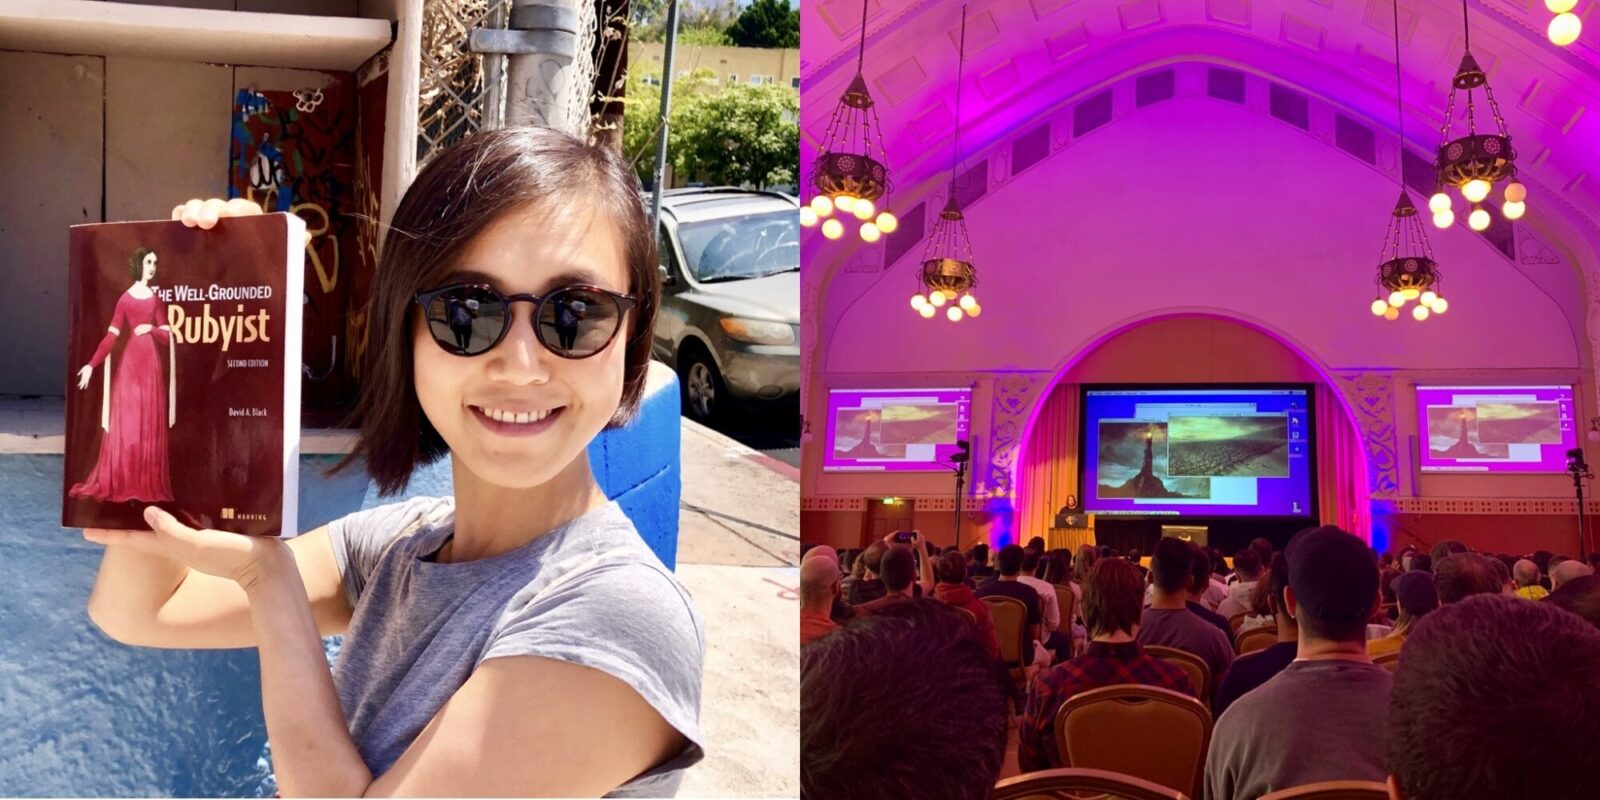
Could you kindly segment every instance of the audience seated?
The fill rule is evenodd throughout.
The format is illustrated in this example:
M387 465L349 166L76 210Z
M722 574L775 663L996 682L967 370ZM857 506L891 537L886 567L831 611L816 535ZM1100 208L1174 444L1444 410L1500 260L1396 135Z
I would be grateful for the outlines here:
M1541 584L1544 588L1549 589L1548 580L1548 574L1550 562L1554 556L1550 551L1540 550L1535 552L1529 557L1539 569L1541 574Z
M1548 598L1548 602L1579 616L1593 624L1596 628L1600 628L1600 575L1590 575L1570 579L1566 581Z
M1228 636L1208 621L1192 611L1187 604L1193 561L1193 550L1190 544L1179 539L1168 537L1160 540L1152 553L1151 574L1156 591L1154 601L1144 614L1137 636L1138 643L1146 646L1157 645L1172 647L1192 653L1206 662L1214 683L1219 680L1233 659L1234 651Z
M1196 578L1199 583L1199 588L1191 590L1196 593L1195 600L1209 611L1215 612L1220 604L1228 595L1228 586L1216 573L1215 568L1220 565L1221 556L1213 549L1196 546L1198 550L1205 558L1206 573L1202 575L1196 574Z
M1033 577L1043 559L1043 552L1025 549L1023 563L1017 581L1034 589L1039 599L1041 611L1040 641L1055 654L1057 661L1072 657L1072 643L1070 625L1063 631L1057 629L1062 627L1058 596L1053 585L1041 578Z
M1543 800L1593 800L1600 791L1600 679L1600 631L1550 602L1538 603L1487 595L1470 597L1431 613L1411 635L1396 673L1387 729L1390 796L1396 800L1502 800L1506 798L1539 798Z
M1516 562L1513 568L1513 577L1516 584L1515 595L1528 600L1541 600L1548 595L1548 591L1539 584L1540 572L1538 566L1532 561L1525 558Z
M846 596L846 602L853 606L858 606L882 598L887 594L887 590L879 576L882 559L889 546L881 541L872 544L865 549L859 559L863 566L863 571L860 579L852 583Z
M1594 571L1584 562L1569 559L1551 567L1550 578L1552 592L1557 590L1568 581L1584 576L1593 575Z
M874 614L889 605L913 599L913 585L916 581L919 560L914 554L912 548L902 544L897 544L887 548L880 562L880 577L886 593L883 597L856 606L857 615ZM929 574L929 584L932 580L927 558L923 557L920 562Z
M1041 640L1042 606L1038 591L1018 580L1024 556L1023 548L1013 543L1002 548L997 558L998 577L980 585L976 592L976 597L1004 596L1020 600L1027 608L1027 630L1024 641L1029 643ZM1025 644L1023 650L1024 666L1033 663L1033 648Z
M969 577L980 584L994 575L994 570L989 563L990 549L988 544L982 543L973 546L970 552L969 563Z
M932 599L908 600L857 620L801 649L800 768L801 797L835 800L881 800L885 798L986 798L997 780L1006 748L1007 716L1005 701L991 658L977 638L967 615Z
M1280 672L1295 659L1298 648L1298 628L1294 619L1287 614L1284 599L1284 590L1288 584L1288 568L1282 552L1274 554L1271 567L1258 577L1257 591L1277 627L1277 642L1265 649L1239 657L1234 661L1221 681L1212 701L1214 718L1219 718L1235 700L1260 686ZM1246 550L1251 556L1255 557L1254 551Z
M1399 605L1399 616L1393 631L1386 637L1370 640L1367 644L1368 655L1374 658L1399 651L1418 620L1438 607L1439 599L1432 579L1425 573L1412 572L1396 576L1394 589Z
M1470 595L1481 593L1500 594L1501 584L1488 559L1475 553L1459 553L1444 557L1436 562L1433 578L1440 603L1445 604L1456 603Z
M1218 605L1215 610L1226 619L1237 613L1247 611L1250 606L1250 599L1261 576L1264 564L1255 550L1247 547L1237 552L1234 557L1234 573L1237 579L1229 588L1228 595Z
M1085 654L1041 671L1033 681L1019 726L1018 766L1025 772L1062 766L1054 736L1055 717L1061 705L1075 694L1110 685L1132 683L1159 686L1193 696L1198 692L1182 668L1147 654L1136 640L1141 618L1142 578L1131 563L1116 558L1099 561L1090 571L1084 585L1084 611L1091 639Z
M1503 560L1496 557L1486 557L1485 560L1494 572L1496 581L1500 587L1499 594L1513 596L1516 586L1512 574L1512 567ZM1512 564L1516 563L1513 559Z
M1384 780L1384 733L1393 678L1387 670L1373 664L1366 651L1365 630L1378 598L1376 559L1365 542L1333 526L1301 531L1286 548L1288 586L1284 593L1285 610L1299 625L1297 659L1257 689L1237 698L1217 722L1207 760L1206 797L1212 800L1255 798L1271 791L1327 780Z
M1211 588L1210 580L1211 572L1209 554L1199 546L1191 544L1191 580L1189 588L1189 598L1186 605L1189 610L1218 628L1227 638L1230 648L1235 646L1235 638L1233 630L1226 617L1219 614L1198 599Z
M1435 544L1430 551L1431 558L1436 563L1448 556L1458 554L1471 552L1462 542L1451 539L1445 539Z
M941 557L934 570L937 581L933 595L939 601L972 613L978 637L992 657L998 661L1000 653L993 620L987 606L966 583L967 565L965 558L958 552L951 552Z
M830 547L820 547L812 550L802 557L800 569L800 640L803 645L840 627L832 617L834 603L838 600L840 591L840 573L837 558Z

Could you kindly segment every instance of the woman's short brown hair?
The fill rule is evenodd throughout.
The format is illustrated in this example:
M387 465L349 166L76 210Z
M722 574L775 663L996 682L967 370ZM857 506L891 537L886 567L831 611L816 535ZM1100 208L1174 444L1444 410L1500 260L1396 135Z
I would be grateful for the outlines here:
M1083 615L1090 637L1106 635L1122 631L1131 634L1140 622L1145 585L1137 566L1123 559L1099 559L1090 569L1083 584Z
M131 279L137 282L143 278L143 259L154 252L151 248L141 247L134 250L129 259L128 273Z
M504 214L531 204L552 212L580 197L591 199L618 227L629 274L628 292L637 298L626 338L624 386L618 409L608 427L622 426L633 418L643 393L652 347L651 332L660 297L656 237L642 205L640 185L632 168L615 152L546 127L516 127L478 133L440 153L415 177L395 211L379 257L370 308L360 396L352 419L360 425L355 449L329 472L331 475L364 456L368 472L385 497L403 491L415 469L444 457L449 447L421 410L414 383L412 313L415 292L445 283L464 247Z

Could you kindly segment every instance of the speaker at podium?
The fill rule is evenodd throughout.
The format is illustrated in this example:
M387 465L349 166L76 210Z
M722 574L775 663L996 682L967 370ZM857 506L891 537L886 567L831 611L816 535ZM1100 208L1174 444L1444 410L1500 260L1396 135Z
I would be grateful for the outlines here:
M1093 529L1093 518L1084 512L1076 495L1068 495L1066 502L1054 517L1053 526L1046 537L1046 546L1050 549L1060 549L1075 550L1083 544L1093 545L1095 541Z

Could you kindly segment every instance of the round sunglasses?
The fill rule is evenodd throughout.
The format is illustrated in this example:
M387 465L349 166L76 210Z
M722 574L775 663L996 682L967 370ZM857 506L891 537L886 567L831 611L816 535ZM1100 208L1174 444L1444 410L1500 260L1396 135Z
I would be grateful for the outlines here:
M511 324L510 305L515 302L526 301L534 304L533 320L536 337L546 349L558 356L569 359L589 358L605 349L616 336L626 312L637 304L636 298L597 287L582 285L564 286L544 295L522 294L503 295L486 284L455 284L437 289L418 292L414 298L422 308L432 337L441 348L454 355L471 357L488 352L503 339Z

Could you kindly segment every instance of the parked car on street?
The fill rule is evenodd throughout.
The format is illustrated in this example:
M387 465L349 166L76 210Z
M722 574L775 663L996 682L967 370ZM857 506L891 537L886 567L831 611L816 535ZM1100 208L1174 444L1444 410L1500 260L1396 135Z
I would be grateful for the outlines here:
M799 299L800 231L797 200L780 193L716 187L675 189L663 192L660 228L660 268L664 283L661 307L654 329L654 356L679 372L685 411L698 421L709 421L746 402L794 399L799 390Z

